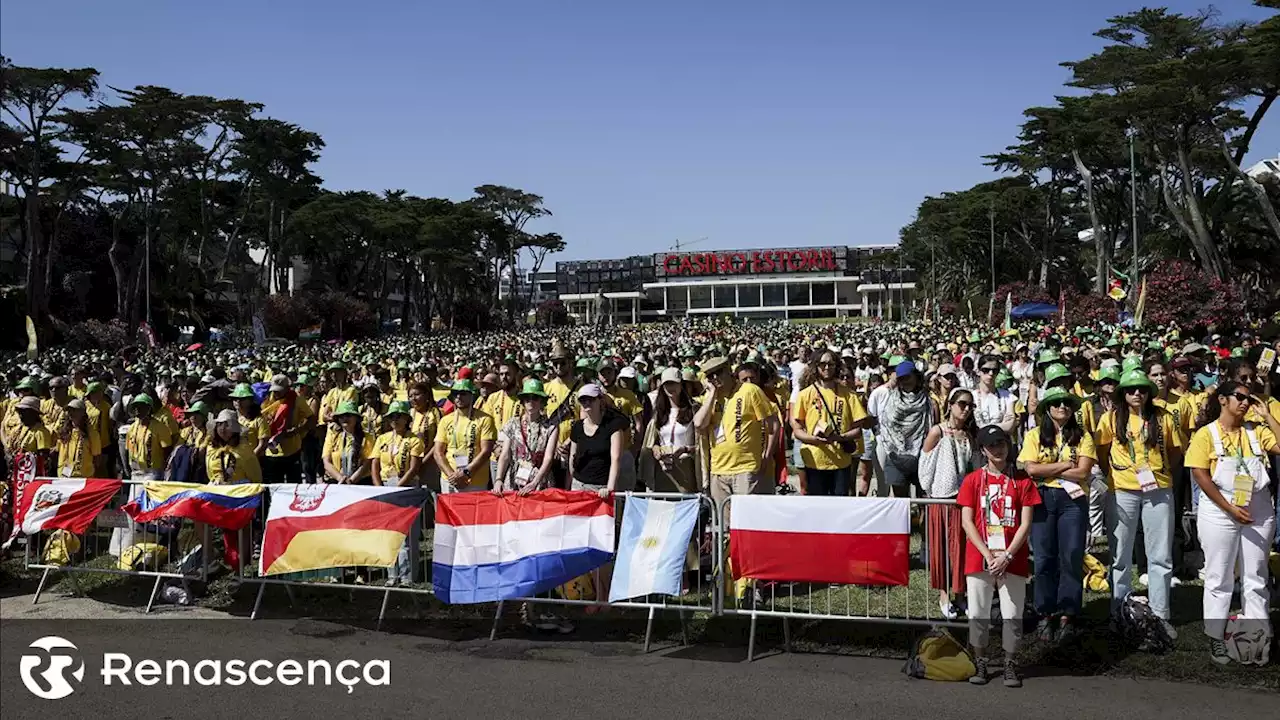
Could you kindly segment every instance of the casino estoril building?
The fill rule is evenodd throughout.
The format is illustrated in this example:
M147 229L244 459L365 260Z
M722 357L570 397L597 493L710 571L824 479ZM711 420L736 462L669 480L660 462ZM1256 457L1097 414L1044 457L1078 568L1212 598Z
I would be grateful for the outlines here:
M572 316L582 323L614 322L621 323L649 322L696 315L731 315L749 320L776 319L816 319L852 317L900 318L915 302L916 277L913 270L897 267L889 246L812 247L657 253L620 259L558 262L555 270L557 295Z

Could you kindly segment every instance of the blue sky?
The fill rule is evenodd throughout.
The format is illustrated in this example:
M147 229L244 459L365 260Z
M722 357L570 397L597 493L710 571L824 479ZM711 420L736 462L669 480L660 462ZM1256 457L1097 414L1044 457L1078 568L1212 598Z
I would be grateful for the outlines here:
M413 194L461 199L483 183L512 185L542 195L554 215L530 229L561 232L570 246L561 258L607 258L665 250L675 242L707 237L700 249L891 243L926 195L960 189L995 177L980 158L1013 142L1025 107L1049 103L1068 75L1058 62L1085 57L1101 45L1091 34L1109 17L1141 6L1127 0L1019 0L876 2L834 1L644 2L351 2L275 0L205 2L117 0L5 0L0 6L0 52L22 66L95 66L114 87L157 84L180 91L264 102L265 112L320 133L328 144L317 170L331 190L404 188ZM1277 154L1280 123L1269 117L1254 141L1250 160ZM1221 3L1226 19L1262 17L1264 13L1243 0ZM1203 3L1168 2L1174 10L1193 12Z

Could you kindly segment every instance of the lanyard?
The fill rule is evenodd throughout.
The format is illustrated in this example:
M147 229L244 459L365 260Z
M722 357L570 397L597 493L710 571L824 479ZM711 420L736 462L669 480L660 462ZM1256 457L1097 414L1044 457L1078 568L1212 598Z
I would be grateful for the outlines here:
M996 479L1000 480L1001 493L997 500L1001 508L1000 514L1003 521L1006 511L1011 511L1011 507L1012 485L1012 480L1006 475L1002 474ZM991 474L985 467L982 469L983 475L983 496L984 514L989 514L991 510L989 503L990 501L987 495L987 489L993 484Z
M1134 442L1134 436L1126 427L1126 443L1133 467L1139 467L1138 464ZM1150 457L1149 449L1144 441L1144 463L1141 467L1150 467L1149 457ZM1144 418L1140 436L1144 438L1148 435L1149 423Z
M839 433L842 429L839 421L832 412L822 392L823 388L819 385L815 385L815 390L820 400L822 405L826 412L834 428ZM835 392L833 389L833 396L835 396Z
M450 430L452 441L452 447L456 450L463 450L463 446L459 443L457 433L458 427L461 423L461 418L456 418ZM474 434L474 421L472 417L467 417L468 426L467 433L467 441L465 449L470 455L471 447L471 439Z

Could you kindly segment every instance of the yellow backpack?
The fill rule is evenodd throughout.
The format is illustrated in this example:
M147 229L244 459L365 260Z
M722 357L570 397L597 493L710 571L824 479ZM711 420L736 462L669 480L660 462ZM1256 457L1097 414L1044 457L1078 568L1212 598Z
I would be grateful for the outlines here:
M49 565L64 566L71 564L71 557L81 549L81 542L77 536L62 529L58 529L51 533L46 543L43 555L44 562Z
M945 628L934 628L918 642L903 671L908 677L939 681L960 682L968 680L977 671L974 662L967 648L961 643Z
M1098 593L1108 593L1110 589L1106 567L1095 557L1091 554L1086 553L1084 557L1085 572L1084 583L1085 589Z

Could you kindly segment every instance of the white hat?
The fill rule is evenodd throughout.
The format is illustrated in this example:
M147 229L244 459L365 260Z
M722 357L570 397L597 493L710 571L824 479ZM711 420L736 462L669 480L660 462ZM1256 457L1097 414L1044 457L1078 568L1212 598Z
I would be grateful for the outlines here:
M681 373L681 369L676 367L668 367L662 372L660 380L661 384L665 384L671 382L679 383L682 382Z
M234 410L224 409L215 417L215 424L227 424L232 431L236 433L243 432L238 420L238 416Z
M637 373L636 368L631 366L627 366L622 368L619 372L618 377L621 378L631 378L633 379L637 377Z
M598 398L604 395L603 389L596 383L587 383L578 390L577 397L582 398L586 397L593 398Z
M856 357L853 352L850 348L846 348L841 351L841 358L849 358L851 359Z

